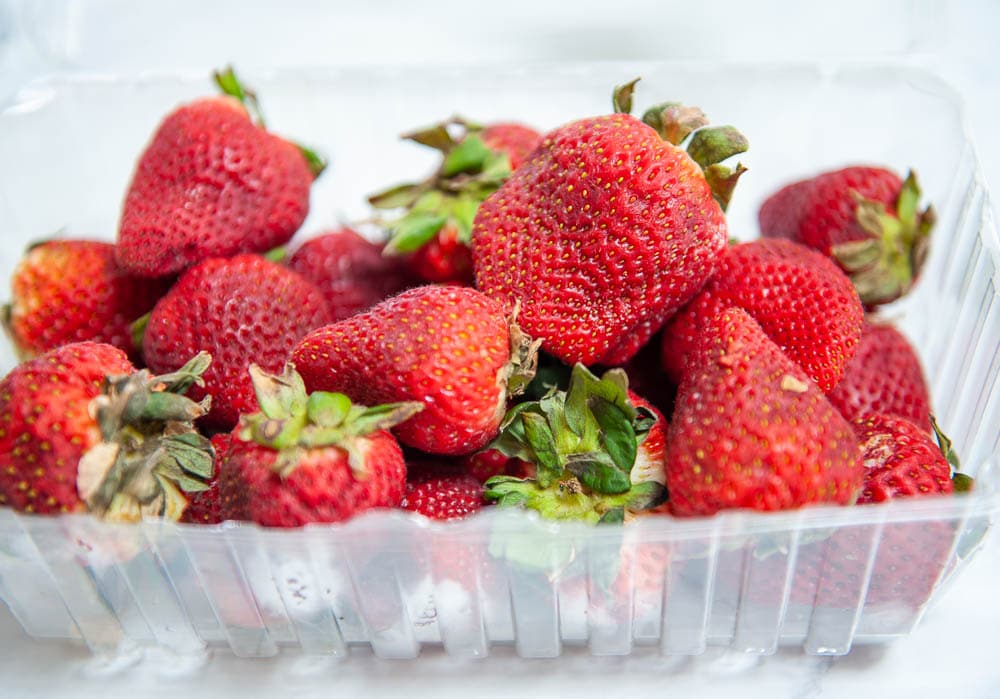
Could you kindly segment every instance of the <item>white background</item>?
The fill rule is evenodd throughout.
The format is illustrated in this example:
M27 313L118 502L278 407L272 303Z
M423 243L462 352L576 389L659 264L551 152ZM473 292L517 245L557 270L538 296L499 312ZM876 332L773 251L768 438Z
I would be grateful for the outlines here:
M949 3L919 0L877 3L848 0L825 4L768 1L756 3L642 3L633 1L552 3L509 0L497 6L465 1L429 4L395 1L348 4L295 1L280 9L277 3L131 3L109 0L39 2L0 0L0 105L31 77L57 69L95 72L197 70L231 61L248 69L333 64L456 63L670 58L779 60L800 58L905 60L937 71L962 92L987 181L1000 182L1000 137L996 117L1000 104L1000 53L994 47L1000 22L1000 2ZM458 663L430 650L416 661L384 662L362 653L341 664L315 664L296 657L246 662L219 653L200 669L179 668L156 658L118 672L94 662L82 648L30 642L4 608L0 605L0 696L8 697L261 696L542 696L617 697L647 692L668 695L800 697L827 696L1000 697L1000 665L994 629L1000 628L1000 538L995 536L911 637L882 648L859 648L846 658L817 660L789 650L767 659L713 651L696 659L670 659L644 654L629 658L594 658L575 652L556 660L522 661L501 648L485 661Z

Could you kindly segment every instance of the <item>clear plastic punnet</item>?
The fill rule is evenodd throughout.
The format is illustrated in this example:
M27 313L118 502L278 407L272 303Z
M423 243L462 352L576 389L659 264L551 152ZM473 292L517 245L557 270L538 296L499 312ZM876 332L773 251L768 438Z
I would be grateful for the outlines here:
M518 119L545 130L575 118L610 111L610 88L641 74L636 100L640 106L669 99L700 105L715 123L734 123L750 138L749 166L730 207L731 233L745 240L756 236L756 211L763 198L785 182L848 163L871 163L918 170L926 196L940 213L930 259L913 293L885 311L916 344L931 383L935 411L977 484L971 494L847 508L821 507L770 514L735 511L704 519L641 518L622 527L553 523L519 511L489 511L465 521L438 524L398 511L371 511L347 523L278 531L235 521L212 527L151 522L135 525L109 525L85 516L37 517L0 508L0 598L33 638L84 643L95 653L118 657L152 648L195 657L216 646L246 657L272 656L287 648L306 654L341 656L360 643L384 658L412 658L426 645L440 645L452 656L485 657L495 645L513 645L522 657L557 657L565 646L587 646L593 654L622 655L647 645L665 654L697 654L716 644L762 655L793 644L810 654L844 654L857 643L881 643L909 633L980 546L999 504L997 464L1000 441L1000 310L997 239L987 196L955 93L931 74L895 64L686 63L549 65L472 69L364 68L249 74L273 130L319 147L333 163L313 188L312 209L299 240L343 220L366 218L365 196L395 181L420 177L434 158L396 135L457 113L478 120ZM54 75L23 88L0 114L0 219L4 221L0 274L7 279L28 242L54 236L114 238L123 194L137 156L164 114L177 104L213 91L206 74L129 77ZM0 369L13 367L13 351L3 345Z

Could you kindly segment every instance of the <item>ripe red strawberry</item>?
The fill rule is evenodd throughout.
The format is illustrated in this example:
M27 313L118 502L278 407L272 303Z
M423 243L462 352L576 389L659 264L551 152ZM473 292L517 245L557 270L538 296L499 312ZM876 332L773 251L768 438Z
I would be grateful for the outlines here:
M528 334L543 340L542 348L567 363L618 365L632 357L673 313L690 300L714 271L728 235L722 208L741 169L732 172L717 163L746 149L746 141L730 127L696 130L687 153L675 145L704 123L703 116L691 121L690 111L663 105L648 111L643 122L623 113L578 120L549 133L527 161L481 206L474 222L472 241L477 286L486 294L510 304L521 303L520 321Z
M676 316L664 330L662 359L666 370L675 380L680 381L688 359L702 341L705 324L728 307L740 307L750 314L768 336L790 358L799 365L824 392L829 392L841 378L845 366L856 351L863 321L863 308L848 278L826 257L801 245L783 240L759 240L732 246L722 258L718 272L688 306Z
M850 421L871 413L882 413L907 418L927 432L931 431L930 415L931 411L930 398L920 362L913 348L904 336L890 324L866 319L855 356L847 365L842 379L828 395L830 402Z
M206 482L207 488L199 492L188 494L188 505L179 521L187 523L204 524L216 524L223 521L218 483L219 474L221 470L221 465L227 454L231 440L231 433L225 432L211 436L211 443L214 454L213 476Z
M461 519L481 509L484 504L482 484L477 479L467 473L459 464L437 463L408 464L408 472L405 493L399 505L401 509L416 512L432 519L441 520Z
M501 452L494 449L486 449L464 457L460 460L465 470L480 483L484 483L495 475L506 475L524 478L530 478L534 476L534 466L520 459L509 457Z
M105 343L82 342L60 346L16 367L0 382L0 504L33 513L89 512L112 520L137 521L143 516L162 516L177 520L187 503L181 490L193 492L205 488L203 480L212 476L212 463L208 441L195 432L191 421L205 412L205 407L181 395L200 378L210 359L202 354L173 374L153 378L147 371L136 372L123 351Z
M124 202L118 238L117 257L120 264L134 274L145 276L173 275L203 259L246 252L263 252L287 242L301 225L308 211L310 186L324 166L315 154L266 131L253 95L241 87L231 70L215 76L225 95L198 100L178 108L161 123L138 163Z
M881 167L853 166L819 175L784 187L764 202L759 212L760 233L765 237L789 239L811 247L832 258L849 274L866 306L873 306L894 300L907 292L917 277L925 259L934 216L930 206L921 213L917 208L921 193L913 171L904 182L895 173Z
M541 143L542 137L537 130L519 123L499 122L485 126L478 134L486 146L492 150L506 154L512 171L517 170L535 148Z
M212 394L211 412L203 419L206 424L227 429L236 423L240 414L254 412L257 406L247 369L252 361L274 372L282 367L295 343L313 329L330 322L330 313L322 293L311 283L293 271L252 253L229 258L214 258L203 261L184 273L166 296L158 302L150 316L143 340L143 352L148 365L155 371L168 371L181 366L185 357L202 350L209 351L215 359L205 375L205 388L192 390L193 397Z
M857 504L882 502L896 497L937 494L949 494L953 492L951 467L938 444L933 441L929 433L905 418L886 414L870 413L853 421L854 428L862 447L865 472L864 486Z
M398 185L368 197L370 203L378 209L405 209L403 217L389 223L392 237L386 249L390 253L409 253L408 262L414 273L428 282L472 284L472 259L469 247L472 221L479 204L507 178L512 170L537 143L541 136L531 128L515 124L496 124L485 128L460 119L454 119L403 136L414 142L434 148L442 153L441 164L432 176L421 182Z
M396 428L395 433L402 443L429 453L459 455L481 449L497 432L509 396L518 393L534 373L534 347L507 319L500 305L471 288L450 286L427 286L411 289L363 313L310 333L296 347L290 357L311 390L335 390L365 404L404 401L422 401L427 409Z
M288 261L288 266L316 285L323 293L330 307L332 320L337 321L357 314L415 284L416 280L408 273L403 258L382 255L382 246L367 240L356 232L346 227L308 240L299 247Z
M307 395L301 377L288 366L280 376L269 375L254 364L250 370L261 412L242 416L221 469L219 488L224 518L250 520L266 526L294 527L316 522L335 522L345 520L367 509L397 506L404 494L406 467L400 446L387 429L422 409L419 403L405 403L367 408L353 404L345 395L318 391Z
M858 443L850 426L797 364L789 359L745 311L731 307L702 324L703 342L692 357L678 391L675 411L668 431L667 478L672 513L680 516L709 515L727 507L766 510L788 509L821 502L852 504L860 491L863 476Z
M115 262L114 247L109 243L80 240L50 240L31 247L15 271L12 280L12 301L4 310L6 327L20 355L30 357L62 345L89 340L113 345L132 355L137 354L131 338L130 324L149 311L170 285L166 281L146 279L129 275Z
M628 391L626 374L618 369L608 371L599 379L578 363L573 369L568 389L553 391L540 400L517 404L507 414L500 434L490 446L503 453L535 464L536 472L532 479L498 475L485 483L485 496L503 507L525 507L539 511L544 517L554 519L578 519L589 522L620 522L627 517L660 504L664 498L664 419L652 406Z

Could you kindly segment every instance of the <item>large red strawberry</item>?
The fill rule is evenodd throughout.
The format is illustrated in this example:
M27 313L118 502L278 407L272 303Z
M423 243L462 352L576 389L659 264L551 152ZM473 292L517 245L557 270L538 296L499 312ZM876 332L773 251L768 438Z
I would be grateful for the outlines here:
M932 440L930 433L907 419L889 414L870 413L854 420L853 425L862 448L865 471L864 487L857 503L876 503L899 497L938 494L949 494L953 492L952 469L940 446Z
M324 166L314 153L266 131L253 94L241 87L231 69L215 76L225 95L196 101L180 107L167 116L140 157L124 202L118 237L117 257L121 265L136 275L167 277L206 258L248 252L263 252L287 242L308 214L310 186Z
M665 368L674 380L681 381L688 359L702 341L705 325L726 308L739 307L749 313L773 342L805 371L824 392L830 391L841 378L845 366L856 351L863 323L863 308L849 280L828 258L799 244L782 240L759 240L732 246L727 250L715 275L693 301L664 328L662 356Z
M668 432L667 479L672 513L679 515L709 515L726 508L777 510L824 502L850 504L859 496L863 475L858 444L851 427L804 372L773 343L750 315L737 307L720 312L702 324L703 341L692 357L678 391L675 410Z
M511 324L500 305L472 288L452 286L425 286L409 290L365 312L308 334L296 347L290 357L310 389L340 391L365 404L405 401L423 401L426 410L396 428L395 433L403 443L429 453L460 455L478 450L496 435L510 395L516 395L533 375L535 346Z
M183 396L186 390L199 381L210 359L201 354L175 373L153 377L146 371L137 372L121 350L104 343L82 342L60 346L16 367L0 382L0 504L33 513L89 512L111 520L136 521L145 515L178 519L188 503L182 491L195 492L206 488L204 481L212 476L211 446L193 428L192 421L205 412L205 406Z
M407 483L404 496L399 505L401 509L416 512L432 519L441 520L460 519L476 512L484 505L482 483L465 471L461 464L438 462L408 463Z
M784 187L764 202L759 212L760 233L765 237L789 239L816 249L835 260L850 276L866 306L873 306L891 301L906 293L916 279L926 256L934 215L930 206L921 213L917 208L921 193L913 171L904 182L893 172L882 167L853 166L822 174Z
M551 519L577 519L589 522L619 522L629 516L660 504L664 498L664 420L653 407L628 391L626 375L620 369L610 370L599 379L579 363L573 369L568 390L554 390L540 400L520 403L509 411L500 434L490 447L534 464L537 472L532 479L498 475L485 483L485 496L502 507L528 507Z
M206 483L206 489L188 494L188 505L180 519L180 522L200 524L216 524L223 521L218 483L219 474L221 470L221 465L227 455L232 436L230 432L221 432L211 437L211 445L214 452L214 462L213 475Z
M422 409L420 403L405 403L366 408L352 403L345 395L319 391L308 394L300 376L288 366L280 376L268 374L255 365L250 370L261 412L243 416L235 431L218 480L224 518L250 520L266 526L295 527L310 523L342 521L370 508L397 506L404 493L406 468L401 448L388 429Z
M352 229L344 228L317 236L303 243L289 259L288 266L316 285L324 294L330 308L333 321L341 320L360 312L417 283L409 272L402 257L382 255L383 246L367 240Z
M11 281L12 301L4 310L5 322L12 340L21 355L30 357L62 345L89 340L113 345L132 355L137 354L130 333L130 324L149 311L170 285L167 281L145 279L128 274L115 261L114 246L109 243L85 240L51 240L32 246L15 271Z
M204 422L227 430L235 425L240 414L256 411L253 389L246 370L252 361L271 371L280 370L295 344L310 331L330 322L330 314L324 295L311 283L293 271L253 253L229 258L214 258L203 261L184 273L166 296L157 303L149 318L143 340L143 352L148 365L156 371L169 371L178 367L194 352L207 350L215 359L204 377L205 387L191 392L196 398L207 393L213 396L212 407Z
M625 113L578 120L550 132L528 160L481 206L475 220L472 240L477 287L507 304L521 303L520 321L528 334L543 340L542 348L568 363L619 365L633 356L674 312L691 299L714 271L728 238L723 208L741 168L732 173L718 162L746 149L746 141L730 127L696 130L686 152L676 145L705 123L700 112L663 104L646 112L643 122ZM631 105L619 89L615 106L627 113Z
M408 262L413 272L426 281L472 284L472 256L469 247L473 218L480 203L499 186L539 142L541 136L529 127L501 122L485 128L461 119L453 119L406 135L405 138L441 151L442 159L437 171L423 182L401 184L370 196L369 202L378 209L404 209L404 215L389 223L392 236L386 249L390 253L409 253Z
M928 432L931 431L930 415L931 411L930 398L920 361L907 339L889 323L866 319L855 356L846 366L843 377L828 395L828 399L850 421L871 413L883 413L907 418Z

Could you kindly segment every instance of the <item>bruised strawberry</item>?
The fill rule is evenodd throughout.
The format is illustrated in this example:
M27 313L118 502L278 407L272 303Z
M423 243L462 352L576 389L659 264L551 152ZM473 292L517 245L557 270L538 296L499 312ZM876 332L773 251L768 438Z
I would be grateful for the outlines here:
M146 279L130 275L116 263L113 244L84 240L50 240L31 247L12 276L12 301L4 310L5 322L12 340L21 356L30 357L72 342L91 341L110 344L123 350L133 357L138 354L131 338L130 324L149 311L170 286L168 281Z
M516 404L507 414L500 434L490 447L503 453L535 464L536 472L532 479L498 475L485 483L485 496L502 507L524 507L536 510L548 519L577 519L591 523L623 521L626 517L659 505L664 499L664 421L654 408L629 392L625 373L617 369L608 371L599 379L578 363L573 369L567 391L555 390L540 400Z
M906 293L916 279L926 257L934 213L930 207L919 213L918 206L921 193L914 172L910 172L905 181L893 172L882 167L852 166L823 174L786 186L766 200L758 213L761 235L768 238L785 238L811 247L832 258L851 278L865 306L874 306L892 301Z
M296 527L310 523L342 521L370 508L398 506L404 492L406 469L401 448L387 429L421 410L419 402L365 408L354 404L344 395L319 391L307 395L301 377L288 366L280 376L269 375L254 364L250 371L261 412L243 416L234 433L218 482L224 518L250 520L265 526Z
M206 489L188 495L188 505L179 521L187 523L204 524L216 524L223 521L218 483L219 474L221 470L221 465L227 454L231 440L231 433L223 432L212 436L210 440L214 456L213 476L206 482Z
M863 477L858 443L851 428L802 369L779 349L745 310L730 307L702 324L703 342L691 358L678 391L675 410L668 432L667 475L671 511L678 516L709 515L726 508L766 510L788 509L824 502L852 504L860 491Z
M681 381L688 360L702 341L706 324L727 308L738 307L750 314L769 338L825 392L829 392L839 381L846 365L855 354L863 323L863 308L849 280L828 258L799 244L782 240L758 240L731 246L723 256L719 270L700 293L664 328L662 356L664 367L673 379Z
M536 145L540 137L537 132L525 126L503 123L484 128L461 119L453 119L406 135L404 138L440 151L442 159L437 171L425 181L397 185L369 197L369 202L378 209L387 210L402 208L405 212L400 218L387 222L392 236L386 248L387 253L408 254L408 263L415 274L427 282L471 285L473 280L471 252L469 248L472 220L480 203L504 181L518 162Z
M168 371L181 366L184 357L205 349L213 355L214 362L205 375L205 388L192 390L192 396L212 395L212 408L203 422L226 430L235 425L240 414L256 411L253 389L247 370L252 361L273 372L281 369L294 345L311 330L330 322L330 312L322 293L311 283L293 271L253 253L229 258L214 258L203 261L184 273L166 296L157 303L149 318L143 340L143 351L147 364L156 371Z
M700 129L706 121L699 111L662 104L648 111L642 121L623 113L578 120L550 132L525 163L480 207L475 219L472 241L477 288L511 306L521 303L520 321L528 334L543 340L542 348L567 363L619 365L635 354L673 313L694 296L715 269L728 237L723 207L742 168L731 172L719 162L746 149L746 140L732 128ZM616 107L627 113L631 106L621 87L616 93ZM686 139L695 128L687 153L676 145Z
M138 162L125 199L118 236L117 259L124 268L136 275L155 277L172 275L208 257L224 257L246 252L263 252L288 242L308 214L310 186L324 166L315 154L266 131L253 94L242 88L231 69L215 75L224 96L201 99L176 109L162 122Z
M383 246L367 240L353 230L347 227L312 238L302 244L289 259L288 266L316 285L324 295L330 308L332 321L338 321L363 311L411 286L416 285L416 281L408 271L403 258L382 255Z
M904 418L886 414L870 413L853 421L854 428L861 445L865 470L864 486L858 504L880 502L899 497L953 493L951 466L939 446L924 429Z
M478 480L469 474L458 464L432 463L409 464L405 494L399 505L401 509L412 511L436 520L449 520L463 518L481 509L484 504L482 484Z
M913 348L904 336L890 324L866 319L855 356L846 366L843 377L828 395L830 402L850 421L872 413L880 413L894 415L908 419L929 433L931 429L930 415L931 409L929 392L920 362Z
M497 434L509 396L518 394L534 373L535 346L509 321L501 306L474 289L454 286L425 286L406 291L363 313L310 333L297 344L290 358L311 390L337 390L364 404L405 401L422 401L426 410L395 428L395 433L403 444L434 454L462 455L478 450Z
M33 513L88 512L109 520L136 521L147 515L178 519L188 503L182 491L198 492L213 473L209 441L196 433L191 422L204 413L206 408L182 395L199 380L210 360L201 354L174 373L153 377L146 371L137 372L121 350L104 343L82 342L58 347L14 368L0 384L0 504Z

